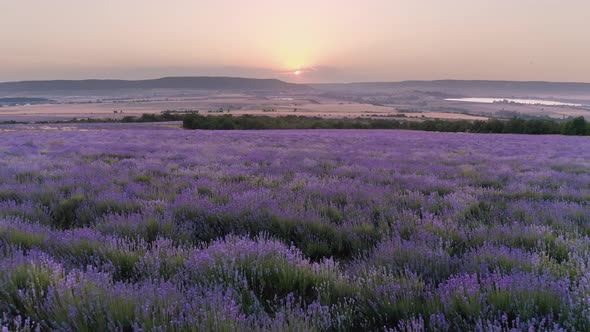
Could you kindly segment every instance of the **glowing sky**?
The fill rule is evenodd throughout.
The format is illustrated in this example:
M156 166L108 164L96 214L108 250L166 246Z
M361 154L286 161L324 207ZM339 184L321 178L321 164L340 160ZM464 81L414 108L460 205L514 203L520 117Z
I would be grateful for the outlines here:
M411 79L498 79L517 80L590 81L590 0L302 0L294 1L272 0L34 0L0 0L0 81L33 79L112 78L138 79L166 76L214 75L257 77L275 77L296 82L393 81Z

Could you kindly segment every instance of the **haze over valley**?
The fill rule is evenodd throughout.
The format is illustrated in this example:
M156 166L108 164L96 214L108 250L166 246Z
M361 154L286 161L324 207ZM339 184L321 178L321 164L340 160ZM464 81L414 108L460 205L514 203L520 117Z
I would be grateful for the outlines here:
M160 113L164 111L198 112L202 114L267 115L275 116L294 115L328 117L374 117L420 119L451 119L484 120L491 117L498 118L524 117L561 119L579 116L590 117L590 84L577 83L521 82L497 81L419 81L336 84L313 84L289 83L276 79L259 79L220 77L170 77L150 80L83 80L29 81L0 83L0 121L41 121L50 119L119 118L147 113Z

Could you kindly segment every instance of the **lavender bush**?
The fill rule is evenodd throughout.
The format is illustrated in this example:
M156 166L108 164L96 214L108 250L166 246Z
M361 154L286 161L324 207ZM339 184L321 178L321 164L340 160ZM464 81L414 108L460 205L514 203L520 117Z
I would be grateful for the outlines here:
M447 134L404 131L266 131L262 132L186 131L164 126L97 124L73 127L5 126L0 132L0 326L8 330L269 331L341 331L354 330L419 331L590 330L590 141L584 137Z

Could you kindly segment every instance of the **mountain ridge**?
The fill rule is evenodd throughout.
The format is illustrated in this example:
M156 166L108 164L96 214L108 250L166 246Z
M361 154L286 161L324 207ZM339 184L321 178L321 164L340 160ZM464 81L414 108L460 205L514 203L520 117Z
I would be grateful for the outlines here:
M138 89L191 89L214 90L302 90L311 88L305 85L285 82L277 79L264 79L218 76L180 76L178 77L165 77L153 79L138 80L104 79L62 80L37 80L27 81L5 82L0 83L0 91L10 92L11 91L34 91L38 92L57 91L76 91Z
M515 94L525 95L530 94L563 94L572 95L577 94L590 96L590 83L576 82L523 81L490 80L449 80L413 80L394 82L361 82L345 83L323 84L309 84L312 88L324 90L338 91L353 90L360 91L379 90L384 91L388 89L431 89L437 91L482 95L497 94L507 96Z

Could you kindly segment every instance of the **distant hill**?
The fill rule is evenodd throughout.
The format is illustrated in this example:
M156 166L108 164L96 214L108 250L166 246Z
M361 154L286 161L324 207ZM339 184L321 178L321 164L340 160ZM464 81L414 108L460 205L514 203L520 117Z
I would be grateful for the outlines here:
M551 95L580 96L585 95L590 96L590 83L572 83L529 81L498 81L476 80L437 80L433 81L413 81L391 82L371 82L336 84L312 84L311 87L322 90L330 91L367 93L365 92L383 92L393 90L407 90L436 91L456 95L458 94L468 96L507 96Z
M55 101L49 99L43 98L37 98L17 97L13 97L11 98L0 98L0 106L13 106L17 105L34 104L42 104L55 103Z
M6 95L19 92L29 92L35 94L49 94L53 92L70 92L74 93L83 92L94 92L124 90L142 90L165 89L190 90L252 90L301 91L310 90L310 87L303 85L289 83L276 79L262 79L227 77L166 77L164 78L141 80L113 80L109 79L103 80L96 79L82 80L61 80L39 81L27 81L0 83L0 94Z

